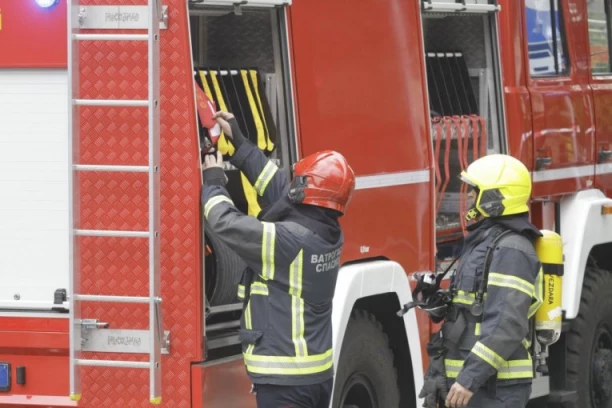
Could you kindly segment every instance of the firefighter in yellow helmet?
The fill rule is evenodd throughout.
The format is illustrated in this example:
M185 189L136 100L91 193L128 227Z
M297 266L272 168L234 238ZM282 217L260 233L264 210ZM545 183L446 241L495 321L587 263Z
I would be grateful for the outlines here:
M430 364L420 396L426 400L424 406L434 408L439 401L442 407L525 407L529 399L533 374L529 337L530 320L542 301L542 271L534 247L534 241L543 234L529 222L528 203L531 192L531 179L527 168L518 160L510 156L497 154L483 157L473 162L459 177L468 185L469 210L466 215L468 231L455 275L451 278L450 297L441 331L435 335L430 344Z

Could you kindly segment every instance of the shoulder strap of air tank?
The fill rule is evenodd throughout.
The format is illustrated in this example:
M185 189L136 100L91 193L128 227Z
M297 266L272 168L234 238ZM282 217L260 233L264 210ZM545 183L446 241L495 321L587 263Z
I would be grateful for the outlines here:
M516 232L508 229L505 229L500 231L496 231L496 236L488 247L485 256L483 275L483 278L480 284L478 291L476 295L476 300L482 303L488 280L490 268L492 261L493 255L492 257L493 252L496 248L499 242L505 237L512 234L516 234Z

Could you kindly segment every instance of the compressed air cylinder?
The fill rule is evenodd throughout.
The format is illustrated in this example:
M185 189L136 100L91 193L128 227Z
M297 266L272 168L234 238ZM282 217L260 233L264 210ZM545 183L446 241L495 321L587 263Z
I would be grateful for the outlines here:
M535 245L536 252L539 259L542 264L543 272L543 288L544 290L543 303L537 311L535 317L535 323L536 337L539 343L543 346L548 346L555 343L559 338L561 334L562 324L562 277L564 272L563 259L563 246L561 236L553 231L546 230L542 230L543 237L537 239Z

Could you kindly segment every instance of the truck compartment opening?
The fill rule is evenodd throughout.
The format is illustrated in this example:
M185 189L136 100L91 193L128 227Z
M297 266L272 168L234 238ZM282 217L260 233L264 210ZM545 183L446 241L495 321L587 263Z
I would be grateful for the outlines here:
M195 82L216 105L217 110L225 110L234 114L244 135L256 145L284 171L289 171L293 148L289 141L293 140L293 123L291 119L289 78L285 29L285 12L283 7L216 7L190 2L190 24ZM240 352L237 339L241 306L237 295L238 285L245 266L236 253L219 241L202 216L203 234L204 289L206 308L204 315L207 340L210 359ZM229 160L236 150L222 135L217 146L224 155L226 174L228 178L227 188L234 203L243 213L256 216L266 204L243 174L230 164ZM198 120L202 160L210 146L210 130L203 127Z
M494 13L460 13L423 12L423 27L432 136L435 170L436 208L436 231L438 246L438 257L444 258L449 257L455 252L457 241L461 241L465 224L463 217L466 211L465 187L458 177L461 171L477 158L487 154L504 151L503 140L504 135L502 113L501 82L497 46L497 35Z

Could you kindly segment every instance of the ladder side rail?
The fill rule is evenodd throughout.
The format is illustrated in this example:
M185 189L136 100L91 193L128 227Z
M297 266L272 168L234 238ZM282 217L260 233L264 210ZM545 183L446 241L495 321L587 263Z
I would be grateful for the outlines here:
M74 233L80 226L79 176L72 164L79 163L80 125L80 117L79 108L73 104L73 100L78 98L80 93L79 66L79 44L73 38L73 34L79 27L74 23L78 20L79 0L69 0L67 6L67 44L68 58L67 63L68 105L68 134L69 140L68 145L69 201L69 292L68 296L69 306L69 333L70 399L77 401L81 399L81 370L77 362L81 357L81 346L80 303L74 299L74 294L80 290L80 254L79 239Z
M160 268L160 130L160 19L162 15L161 0L148 0L149 17L148 22L148 94L149 104L148 108L149 154L149 288L150 294L149 315L150 357L150 401L154 404L161 404L161 339L163 335L161 324L161 306L160 289L161 283Z

